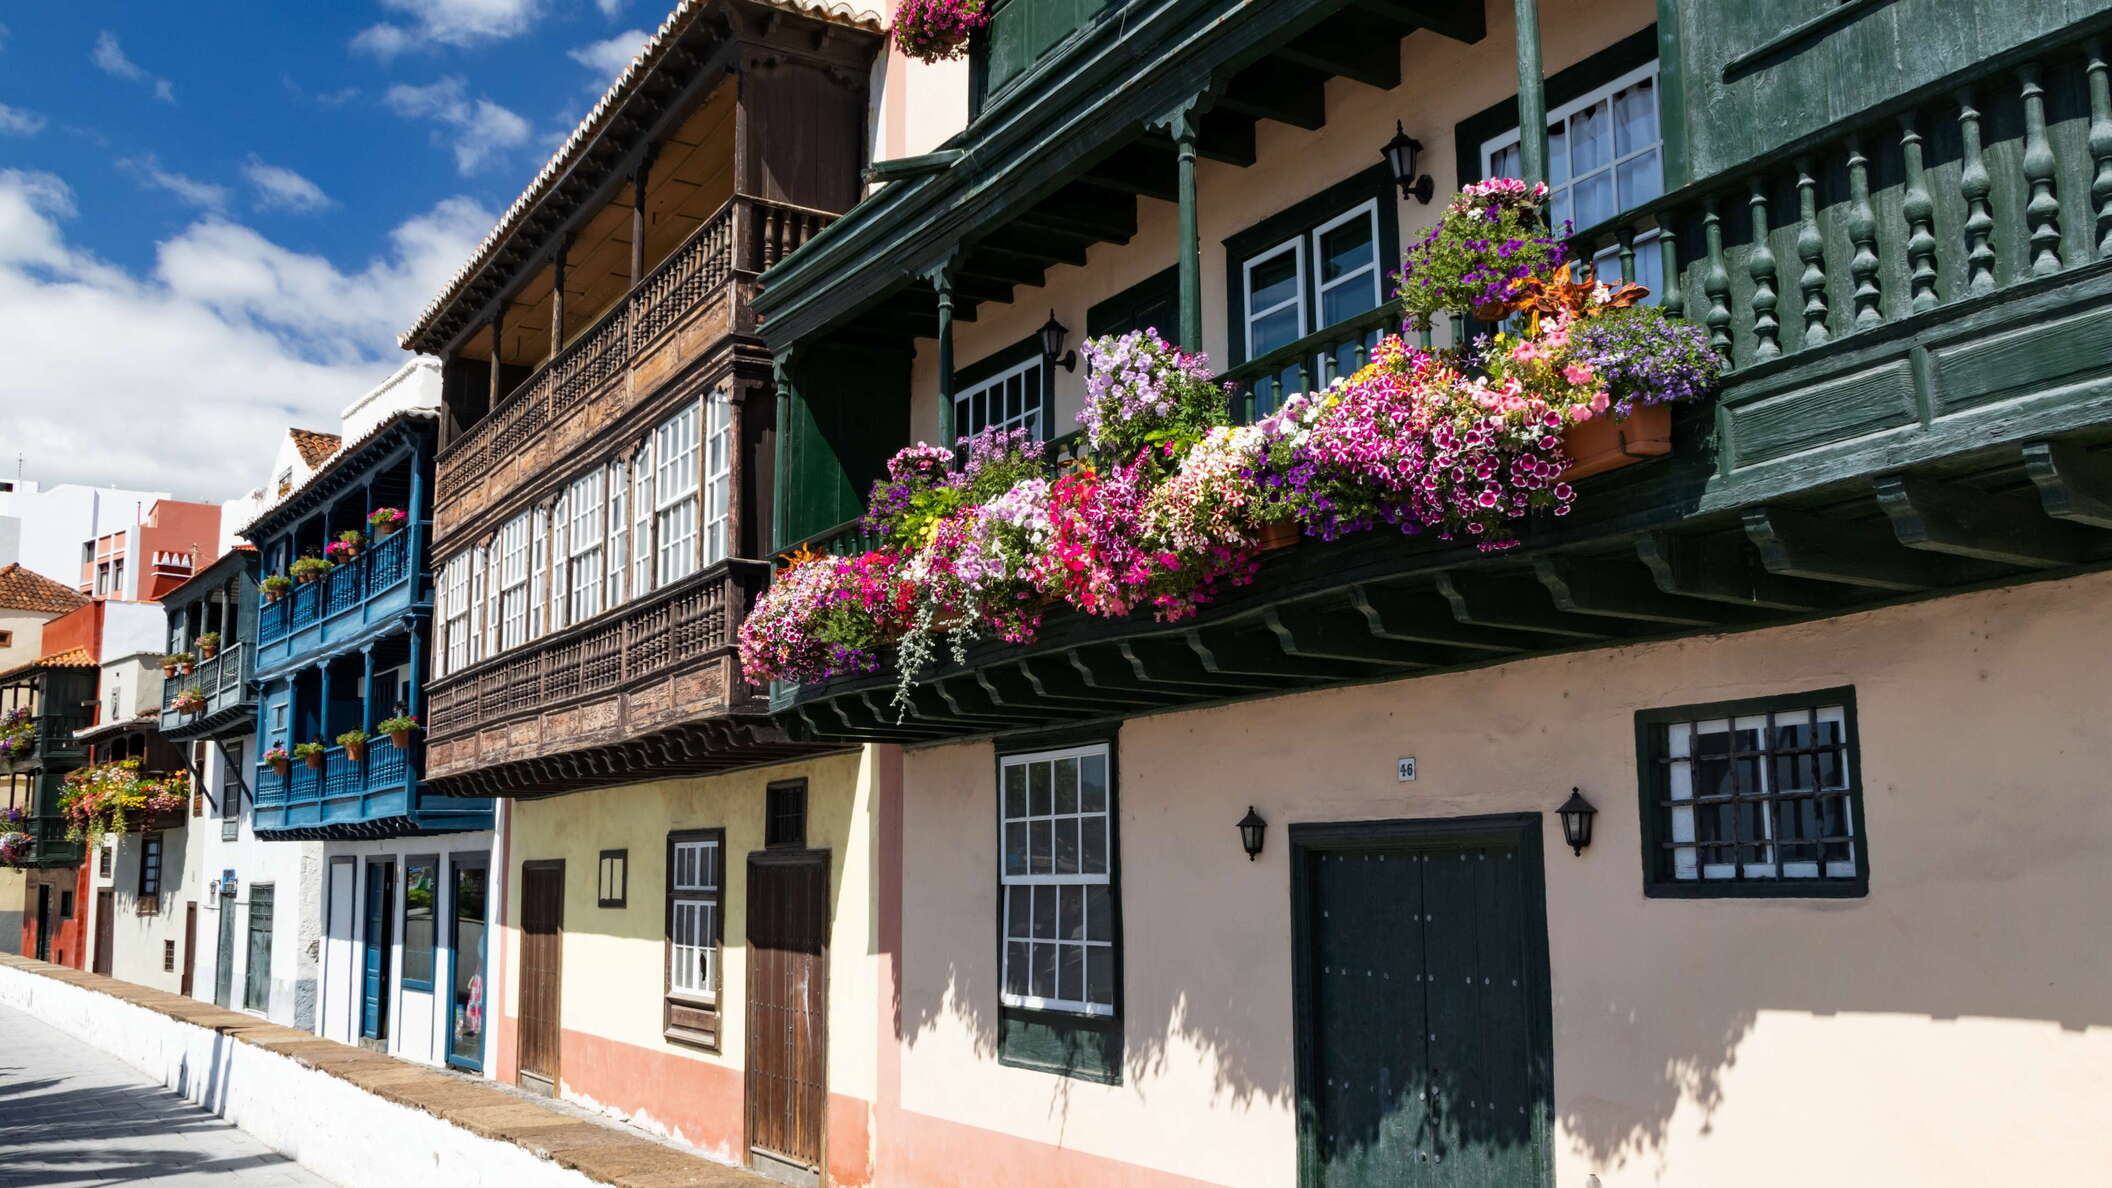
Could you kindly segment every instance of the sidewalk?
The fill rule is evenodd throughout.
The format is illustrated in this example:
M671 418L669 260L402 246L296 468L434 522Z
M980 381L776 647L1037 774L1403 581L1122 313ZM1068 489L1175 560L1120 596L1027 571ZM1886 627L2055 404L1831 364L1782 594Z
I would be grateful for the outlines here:
M22 1012L0 1006L0 1188L69 1183L123 1183L161 1186L224 1185L228 1188L324 1188L328 1184L244 1132L146 1078L117 1059Z
M344 1083L383 1102L417 1110L477 1138L510 1145L531 1156L617 1188L754 1188L775 1182L652 1139L614 1123L586 1118L576 1107L525 1095L490 1082L418 1065L176 995L17 956L0 954L0 972L47 979L110 997L282 1057ZM0 1104L15 1090L13 1076L0 1083ZM14 1063L0 1047L0 1067ZM0 1186L17 1170L0 1170Z

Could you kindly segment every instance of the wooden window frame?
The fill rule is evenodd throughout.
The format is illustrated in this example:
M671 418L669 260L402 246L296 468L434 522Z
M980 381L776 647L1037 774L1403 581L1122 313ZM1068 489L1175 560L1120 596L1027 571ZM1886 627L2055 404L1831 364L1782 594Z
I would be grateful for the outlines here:
M598 465L575 479L567 488L564 561L566 597L570 606L565 621L578 624L599 614L603 610L606 533L606 471Z
M1635 715L1640 851L1644 894L1651 898L1859 898L1869 895L1870 847L1860 762L1862 752L1854 687L1844 686L1799 693L1641 710ZM1735 734L1738 720L1836 707L1841 711L1842 737L1840 765L1847 786L1835 793L1844 798L1854 870L1852 875L1827 877L1822 866L1815 877L1784 876L1780 847L1796 844L1780 842L1771 826L1763 843L1775 854L1772 864L1747 864L1734 860L1732 877L1678 877L1663 858L1678 848L1706 849L1674 838L1670 766L1674 762L1666 733L1673 725L1729 720ZM1763 756L1757 769L1763 771L1776 752L1770 741L1755 755ZM1764 811L1781 802L1769 789L1756 798ZM1774 875L1747 874L1747 865L1774 866Z
M600 850L597 864L597 908L618 909L627 907L628 869L628 848Z
M627 601L626 589L630 563L628 547L630 537L628 465L624 458L616 458L605 465L606 516L607 522L604 569L605 573L605 604L612 609Z
M766 786L765 849L803 850L807 848L810 801L808 779L802 778L773 781ZM779 798L797 794L797 836L779 836Z
M142 831L137 887L139 900L143 911L148 900L157 900L162 890L162 869L166 856L165 839L161 831Z
M656 425L653 430L654 478L652 508L656 587L686 578L698 572L702 529L700 517L703 411L700 402L691 402Z
M700 449L701 478L699 487L700 507L699 545L703 567L709 567L731 555L730 526L734 472L733 409L730 393L721 388L705 396Z
M664 875L665 889L663 995L663 1037L668 1041L718 1051L724 1003L723 948L727 870L724 828L707 828L671 831L667 834ZM675 905L684 898L713 903L711 935L707 939L714 952L712 972L718 982L708 1002L694 994L676 991L673 982L675 941L674 934ZM716 888L707 895L697 891L679 892L675 885L677 847L689 843L709 843L715 846L718 866Z

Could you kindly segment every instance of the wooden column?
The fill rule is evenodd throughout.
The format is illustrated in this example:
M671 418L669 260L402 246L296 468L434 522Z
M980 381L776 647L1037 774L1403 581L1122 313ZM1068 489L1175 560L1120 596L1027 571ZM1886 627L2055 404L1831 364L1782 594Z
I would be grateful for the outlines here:
M491 345L488 404L486 411L487 416L497 411L505 394L502 385L501 345L503 337L506 303L501 301L496 308L491 321Z
M746 405L755 392L751 386L743 385L737 388L729 386L727 397L729 465L729 485L727 495L727 528L726 557L748 557L750 546L744 538L749 512L746 490L752 478L745 435Z
M363 669L364 693L362 700L360 728L372 733L373 726L377 719L374 712L375 672L374 645L370 643L361 648Z
M937 297L938 314L936 363L938 372L937 444L951 448L958 435L955 408L955 377L953 331L954 297L953 260L929 274Z
M555 250L552 262L553 274L552 307L549 356L553 361L561 349L565 338L566 306L565 288L568 252L571 240L569 236L560 240Z
M327 660L318 665L319 684L318 725L318 738L326 747L335 743L330 720L331 693L330 665Z
M790 372L792 356L789 350L779 351L772 362L776 399L776 419L773 431L773 459L771 525L771 544L767 552L774 553L788 548L791 542L787 539L787 499L789 488L789 430L791 422L792 383Z
M424 649L426 632L422 629L425 625L413 620L407 633L408 645L408 669L403 698L406 716L418 717L422 715L422 686L424 678Z
M1518 75L1518 99L1521 139L1520 143L1522 179L1529 185L1548 181L1547 107L1545 99L1539 21L1538 0L1514 0L1516 55Z
M1177 254L1179 306L1179 346L1188 352L1202 351L1203 330L1197 177L1197 145L1200 121L1213 96L1207 92L1193 96L1154 123L1176 142L1179 221Z
M633 196L631 238L630 284L633 289L640 283L645 273L644 252L646 195L653 154L649 151L640 161L632 177Z

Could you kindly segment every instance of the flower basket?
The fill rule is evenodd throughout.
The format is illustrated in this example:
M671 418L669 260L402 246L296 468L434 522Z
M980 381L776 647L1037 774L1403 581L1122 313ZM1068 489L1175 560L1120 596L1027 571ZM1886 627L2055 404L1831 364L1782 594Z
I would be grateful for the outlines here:
M344 744L345 753L349 761L355 763L364 762L366 743L362 742L352 742Z
M1572 462L1562 476L1565 481L1571 481L1630 465L1648 458L1668 454L1671 450L1671 408L1667 403L1640 406L1626 417L1598 416L1563 430L1563 445Z
M289 756L278 756L269 760L269 765L277 776L284 777L290 772L291 760Z
M315 751L302 756L304 764L311 770L321 770L324 765L324 754L320 751Z
M1301 527L1294 521L1288 520L1278 520L1262 525L1257 538L1257 547L1264 552L1278 551L1296 545L1302 535Z

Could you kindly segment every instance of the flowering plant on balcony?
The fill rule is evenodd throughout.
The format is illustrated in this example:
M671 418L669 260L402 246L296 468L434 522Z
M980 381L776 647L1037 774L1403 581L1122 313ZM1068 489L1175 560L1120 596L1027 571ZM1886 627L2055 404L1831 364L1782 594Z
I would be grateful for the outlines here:
M1500 318L1531 277L1551 271L1565 257L1565 239L1549 235L1539 215L1549 191L1544 182L1530 188L1516 179L1498 178L1467 185L1454 198L1435 226L1407 250L1400 278L1401 307L1415 326L1428 328L1433 314L1470 311L1487 322ZM1566 221L1562 229L1565 238L1570 228Z
M0 716L0 759L13 759L25 757L34 749L38 731L37 722L26 707L15 707Z
M878 669L880 648L900 636L911 618L912 592L902 577L900 559L889 553L871 552L854 558L805 553L792 556L742 626L739 645L742 662L757 679L815 680Z
M191 784L188 772L159 775L144 772L137 757L82 768L67 774L58 802L61 815L66 819L69 840L85 839L93 847L105 833L127 831L128 823L180 813L190 800Z
M324 558L334 565L341 565L357 557L360 547L357 542L341 540L333 540L324 547Z
M302 557L294 560L288 567L293 578L303 583L311 582L336 567L335 562L321 557Z
M0 811L0 825L12 827L19 827L28 819L28 813L21 805L10 805Z
M286 575L274 574L264 577L259 583L259 587L267 602L275 602L294 586L294 580Z
M1575 363L1592 369L1603 383L1616 416L1625 417L1637 407L1695 400L1714 392L1721 366L1704 327L1666 315L1659 306L1631 305L1580 321L1570 335L1570 353Z
M217 632L205 632L196 637L194 641L203 659L212 660L217 653L222 638Z
M897 45L906 56L928 63L960 57L965 53L972 33L988 24L989 16L985 0L902 0L894 13L893 32Z
M401 528L407 521L407 514L403 509L394 507L380 507L370 512L367 517L367 522L371 531L378 537L384 537Z
M203 712L207 706L208 699L204 689L194 686L181 691L171 703L173 709L180 713L193 714Z
M290 764L292 756L282 742L274 745L264 752L261 757L264 762L274 768L279 774L283 775Z
M310 741L295 744L292 750L293 755L311 769L321 769L328 749L322 741Z
M1185 353L1159 337L1154 328L1138 332L1089 340L1079 350L1087 368L1085 404L1078 418L1093 451L1128 462L1149 446L1174 446L1165 456L1168 460L1195 444L1210 427L1228 423L1228 401L1224 389L1214 382L1206 355Z
M34 839L29 833L18 830L11 830L0 833L0 864L12 868L20 867L29 859L34 847Z

